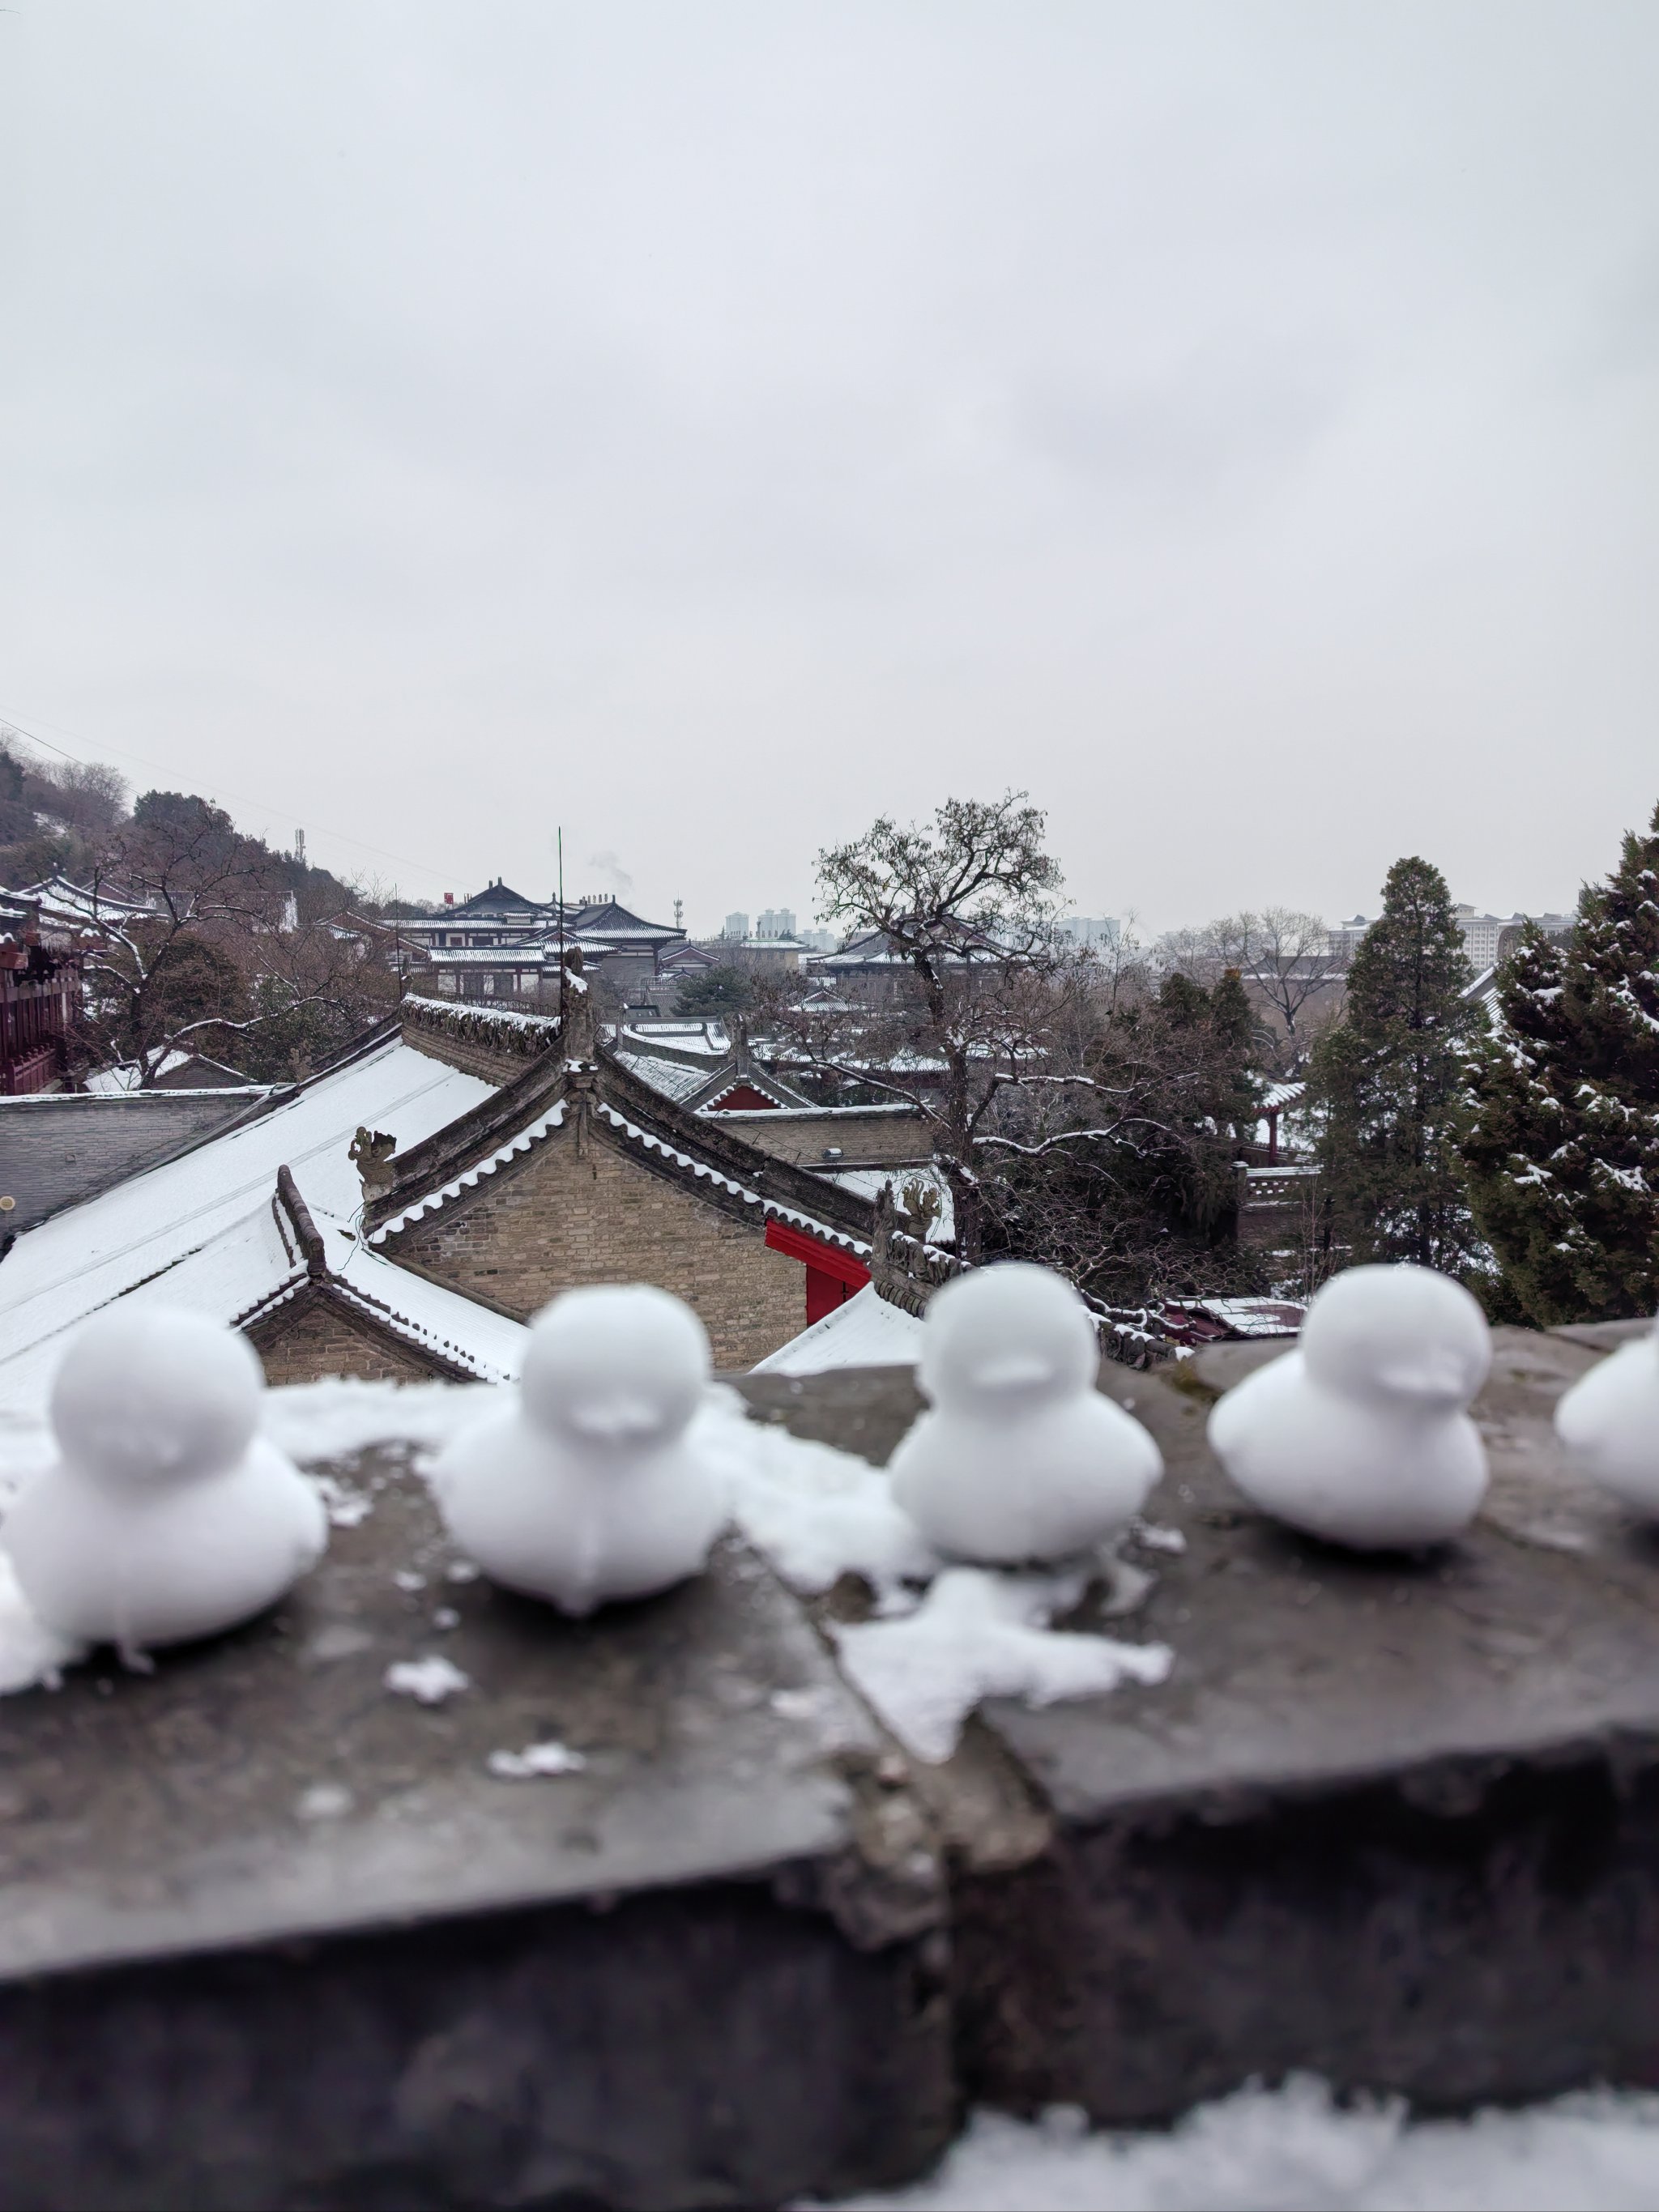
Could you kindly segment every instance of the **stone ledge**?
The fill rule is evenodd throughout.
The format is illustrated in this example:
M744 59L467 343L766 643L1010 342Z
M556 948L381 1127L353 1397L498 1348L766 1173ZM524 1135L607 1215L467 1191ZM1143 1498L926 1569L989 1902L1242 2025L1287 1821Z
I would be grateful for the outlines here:
M459 1583L422 1480L378 1453L341 1472L373 1508L284 1607L234 1637L164 1659L147 1678L96 1665L5 1705L0 1794L0 2204L508 2203L574 2191L617 2206L757 2205L813 2188L859 2189L915 2172L949 2136L951 2098L941 1968L942 1877L926 1823L907 1790L877 1778L881 1736L839 1680L804 1613L753 1554L728 1544L708 1577L662 1599L574 1625L476 1579ZM453 1661L475 1686L431 1708L386 1692L386 1666L434 1651ZM552 1737L584 1755L580 1772L515 1782L489 1774L488 1755Z
M988 1707L946 1766L909 1770L836 1677L809 1615L735 1542L700 1585L573 1626L474 1582L456 1583L422 1486L388 1452L337 1470L374 1507L276 1615L140 1679L80 1669L59 1692L7 1700L0 1790L0 2205L502 2204L546 2200L671 2211L881 2186L924 2168L969 2095L1024 2108L1073 2099L1105 2122L1163 2120L1249 2077L1315 2068L1343 2088L1399 2090L1429 2109L1532 2098L1597 2081L1659 2084L1659 1547L1555 1455L1550 1408L1603 1342L1504 1330L1478 1413L1494 1464L1487 1506L1465 1540L1425 1559L1358 1559L1298 1539L1247 1510L1206 1454L1202 1430L1229 1346L1152 1375L1106 1365L1102 1385L1153 1428L1169 1469L1152 1510L1186 1545L1134 1554L1158 1579L1128 1629L1175 1647L1170 1681L1074 1705ZM740 1379L752 1415L884 1461L921 1405L909 1369ZM439 1650L477 1686L429 1711L385 1692L386 1664ZM549 1782L499 1782L487 1756L551 1735L586 1754L584 1771Z
M1203 1428L1217 1389L1284 1346L1224 1346L1149 1376L1105 1364L1100 1385L1152 1428L1168 1470L1149 1510L1186 1547L1133 1553L1158 1579L1132 1630L1171 1644L1176 1662L1167 1684L1037 1710L996 1702L931 1788L953 1864L953 2003L958 2073L966 2094L1024 2110L1073 2100L1109 2124L1162 2121L1254 2075L1314 2069L1344 2087L1403 2093L1427 2109L1523 2100L1598 2081L1659 2082L1659 1543L1562 1462L1549 1421L1555 1399L1598 1355L1571 1338L1504 1329L1478 1414L1494 1477L1482 1515L1464 1540L1425 1559L1361 1559L1300 1538L1249 1510L1207 1452ZM877 1375L753 1379L746 1395L789 1426L885 1457L916 1401L908 1370ZM981 1832L1024 1844L986 1854L963 1814L970 1801Z

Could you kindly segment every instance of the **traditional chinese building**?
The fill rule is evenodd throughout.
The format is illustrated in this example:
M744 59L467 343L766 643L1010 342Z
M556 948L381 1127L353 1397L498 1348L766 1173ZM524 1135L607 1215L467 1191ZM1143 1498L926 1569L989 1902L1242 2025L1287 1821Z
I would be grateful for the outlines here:
M775 1079L726 1059L700 1070L696 1104L654 1089L596 1029L578 988L566 1026L525 1012L407 998L399 1013L310 1079L271 1091L138 1173L78 1200L45 1186L24 1194L34 1220L0 1264L0 1396L41 1394L69 1332L90 1313L128 1295L212 1314L246 1332L275 1382L339 1375L398 1379L434 1375L496 1381L518 1371L528 1318L561 1289L590 1282L647 1281L672 1291L701 1314L720 1367L748 1368L856 1295L879 1264L879 1211L866 1192L764 1147L755 1137L823 1117L787 1103ZM729 1105L751 1091L761 1104Z
M448 902L427 915L402 918L396 926L399 943L415 949L431 972L431 986L439 994L460 1000L496 1000L549 1012L557 1007L560 962L571 950L580 950L589 971L599 970L622 997L657 980L663 956L685 941L678 927L649 922L607 896L567 902L562 911L556 900L538 902L499 880L462 902Z
M69 1073L69 1046L81 988L81 935L71 916L56 914L33 899L0 892L0 1095L16 1096L56 1090Z

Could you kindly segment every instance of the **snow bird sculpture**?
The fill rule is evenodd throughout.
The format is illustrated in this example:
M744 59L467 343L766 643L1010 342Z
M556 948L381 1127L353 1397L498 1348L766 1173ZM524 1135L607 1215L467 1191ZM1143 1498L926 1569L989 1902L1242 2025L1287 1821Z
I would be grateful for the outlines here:
M639 1285L586 1287L562 1293L533 1321L520 1385L505 1409L489 1413L453 1440L433 1468L432 1486L453 1540L494 1580L580 1618L608 1601L646 1596L701 1572L728 1515L721 1472L686 1433L710 1378L708 1338L697 1317L681 1301L659 1289Z
M49 1412L60 1455L23 1488L0 1530L23 1595L40 1620L67 1637L117 1645L125 1656L222 1632L266 1610L316 1563L327 1546L327 1516L318 1492L277 1449L257 1436L264 1380L257 1355L241 1334L192 1313L122 1302L87 1323L64 1356L52 1389Z
M1037 1266L1008 1262L962 1274L937 1291L927 1310L918 1381L931 1406L903 1439L891 1461L893 1497L939 1551L987 1565L1059 1560L1094 1549L1116 1534L1139 1510L1163 1470L1158 1448L1141 1425L1094 1389L1100 1356L1095 1329L1079 1295L1062 1278Z
M1232 1480L1261 1510L1310 1534L1355 1549L1414 1549L1448 1540L1472 1521L1486 1488L1487 1469L1481 1438L1466 1411L1485 1382L1492 1357L1488 1325L1476 1300L1462 1285L1431 1269L1404 1264L1358 1266L1334 1277L1316 1294L1307 1312L1298 1347L1249 1376L1218 1402L1207 1424L1210 1444Z
M1593 1480L1644 1517L1659 1518L1659 1319L1643 1336L1620 1347L1582 1377L1558 1401L1554 1417L1557 1433L1577 1465Z

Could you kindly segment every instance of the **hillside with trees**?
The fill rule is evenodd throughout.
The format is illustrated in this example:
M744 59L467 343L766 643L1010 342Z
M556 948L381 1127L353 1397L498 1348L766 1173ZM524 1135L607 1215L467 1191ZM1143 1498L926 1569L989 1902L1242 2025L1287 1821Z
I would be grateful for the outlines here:
M379 928L361 909L356 887L239 830L226 811L198 794L150 790L129 805L125 780L105 766L44 761L13 735L0 732L0 886L18 890L58 875L96 899L99 916L84 962L86 990L76 1045L84 1068L124 1067L141 1087L155 1080L175 1053L202 1053L259 1080L289 1079L341 1048L394 1005L398 988Z

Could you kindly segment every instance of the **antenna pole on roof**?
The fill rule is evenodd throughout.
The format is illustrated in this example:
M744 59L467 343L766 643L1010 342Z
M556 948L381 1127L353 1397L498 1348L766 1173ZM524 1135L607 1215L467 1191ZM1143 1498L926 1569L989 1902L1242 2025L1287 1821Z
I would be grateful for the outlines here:
M556 830L557 858L558 942L560 974L559 1011L562 1037L566 1011L565 951L564 945L564 901L562 868L562 832L561 824Z

